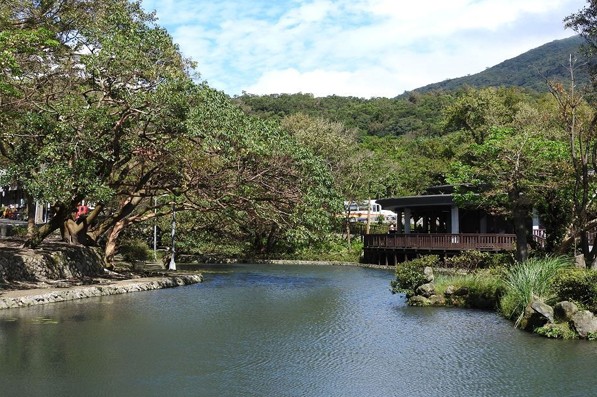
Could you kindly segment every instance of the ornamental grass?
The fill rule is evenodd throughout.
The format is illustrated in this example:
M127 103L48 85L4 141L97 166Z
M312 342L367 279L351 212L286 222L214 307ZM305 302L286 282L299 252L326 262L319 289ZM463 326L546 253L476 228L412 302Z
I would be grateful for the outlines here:
M500 300L500 310L505 317L511 319L517 318L515 325L518 326L523 316L525 309L532 299L534 295L549 303L555 297L553 282L560 270L570 266L570 261L563 257L549 257L545 258L533 258L512 266L505 271L504 280L505 293Z

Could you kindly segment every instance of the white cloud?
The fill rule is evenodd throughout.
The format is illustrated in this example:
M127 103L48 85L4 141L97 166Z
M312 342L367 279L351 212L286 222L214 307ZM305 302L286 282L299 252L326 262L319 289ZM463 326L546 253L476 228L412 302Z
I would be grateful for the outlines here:
M408 0L280 0L273 2L265 0L223 0L215 2L205 0L143 1L147 8L156 7L161 22L171 33L185 54L198 61L200 73L211 85L232 95L245 91L258 94L288 92L309 92L315 95L394 96L422 85L477 72L547 42L572 35L563 29L562 18L586 5L583 0L433 0L415 2Z
M296 9L290 10L281 20L282 24L288 26L293 26L297 24L317 22L325 19L329 12L333 11L335 7L331 1L319 1L311 3L302 4Z
M247 92L256 94L309 92L317 96L337 95L344 96L356 96L360 97L371 96L371 92L376 92L376 96L395 96L395 89L386 84L392 77L392 72L381 68L364 69L353 72L318 70L306 72L300 72L293 68L273 71L261 75L259 79L254 85L247 88Z

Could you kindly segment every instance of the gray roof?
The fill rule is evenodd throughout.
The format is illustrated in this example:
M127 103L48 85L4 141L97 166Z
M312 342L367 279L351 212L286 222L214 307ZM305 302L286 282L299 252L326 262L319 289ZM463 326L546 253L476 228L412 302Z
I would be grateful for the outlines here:
M441 194L437 195L429 195L411 196L394 198L378 199L377 203L381 205L383 209L393 210L394 211L405 208L414 208L436 206L452 206L454 203L452 194Z

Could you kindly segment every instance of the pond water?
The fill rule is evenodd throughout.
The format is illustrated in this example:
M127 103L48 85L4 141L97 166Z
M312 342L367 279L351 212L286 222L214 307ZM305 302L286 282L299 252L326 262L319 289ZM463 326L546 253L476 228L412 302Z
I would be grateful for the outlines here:
M597 342L548 340L515 330L511 323L490 312L454 309L406 307L403 297L389 293L392 271L347 267L239 265L220 267L221 273L205 273L205 283L171 289L92 299L20 309L0 311L0 396L409 396L597 396Z

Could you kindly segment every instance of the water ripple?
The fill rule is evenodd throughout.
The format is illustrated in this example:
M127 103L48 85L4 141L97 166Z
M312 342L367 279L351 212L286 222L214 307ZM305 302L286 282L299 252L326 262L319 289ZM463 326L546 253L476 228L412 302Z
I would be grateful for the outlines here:
M597 385L592 381L597 358L597 345L575 341L553 341L535 337L514 329L511 324L492 313L468 310L406 307L403 297L387 292L392 273L368 269L300 266L228 266L223 274L209 273L204 284L123 296L93 300L0 313L0 385L5 395L116 395L139 396L168 394L174 396L274 396L278 397L315 396L335 397L366 396L597 396ZM26 319L39 318L55 319L57 323L50 326L39 326Z

